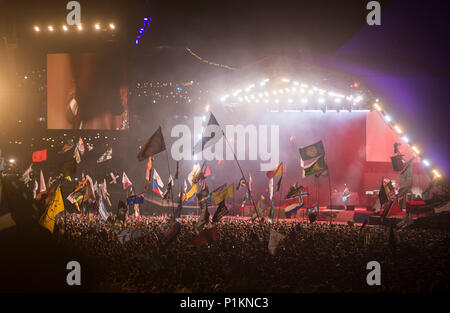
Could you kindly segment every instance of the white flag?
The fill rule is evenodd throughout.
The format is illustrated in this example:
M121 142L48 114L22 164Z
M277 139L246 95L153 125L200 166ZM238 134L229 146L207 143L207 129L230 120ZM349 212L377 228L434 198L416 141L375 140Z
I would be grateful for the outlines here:
M273 192L273 179L272 177L269 181L269 198L272 202Z
M272 229L271 229L269 241L268 245L268 249L270 253L270 254L275 255L277 251L280 241L285 238L285 236L279 233Z
M40 192L45 192L47 190L44 177L42 170L40 170Z
M133 184L131 182L125 173L124 171L123 174L122 181L123 187L124 191L125 190L130 186Z
M104 154L100 156L100 157L97 161L97 163L101 163L106 161L112 158L112 147L110 147Z
M156 181L160 188L164 187L164 184L156 170L157 169L154 169L153 174L153 179L156 180Z

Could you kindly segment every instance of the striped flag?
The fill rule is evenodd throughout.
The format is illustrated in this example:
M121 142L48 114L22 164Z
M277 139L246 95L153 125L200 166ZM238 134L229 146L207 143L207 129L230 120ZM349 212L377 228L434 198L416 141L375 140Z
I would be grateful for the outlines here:
M107 220L109 216L109 212L107 211L105 206L103 200L100 200L99 203L99 212L103 220L105 221Z

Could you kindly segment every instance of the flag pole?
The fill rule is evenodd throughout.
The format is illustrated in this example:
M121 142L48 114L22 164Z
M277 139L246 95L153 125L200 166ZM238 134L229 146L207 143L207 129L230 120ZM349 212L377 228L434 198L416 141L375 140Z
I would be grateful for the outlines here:
M173 198L173 186L174 184L173 179L172 177L171 183L170 190L172 206L172 214L175 215L174 205ZM169 178L171 177L169 161L169 154L166 148L167 165L168 166Z
M251 191L248 184L247 180L241 167L238 161L235 153L228 139L225 134L225 133L222 128L221 130L223 135L230 148L233 153L234 158L237 164L243 178L249 194L250 199L254 207L255 212L257 217L260 217L258 211L257 211L255 203L252 196ZM221 128L220 125L219 127Z
M331 213L330 214L331 218L330 219L330 224L332 224L333 217L333 213L332 198L331 180L331 178L330 171L331 170L327 169L328 174L329 188L330 204L330 209Z

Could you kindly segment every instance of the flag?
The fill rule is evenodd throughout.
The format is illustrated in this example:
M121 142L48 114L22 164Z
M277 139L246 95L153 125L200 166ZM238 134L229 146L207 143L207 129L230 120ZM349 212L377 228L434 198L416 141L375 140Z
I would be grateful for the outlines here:
M150 181L150 172L152 168L152 159L150 156L148 159L146 173L146 180L149 181Z
M275 255L278 249L279 244L285 237L285 236L277 232L273 229L271 229L269 241L268 246L269 253L272 255Z
M163 199L166 199L171 192L173 185L173 180L171 175L170 174L169 180L167 184L166 189L163 195Z
M32 157L32 162L42 162L47 160L47 149L42 150L33 152Z
M60 188L58 187L57 191L53 199L47 208L45 212L41 217L39 223L42 226L46 228L52 233L53 233L55 222L56 215L61 212L64 211L64 205L62 196Z
M187 184L185 179L184 181L184 188L183 186L184 190L183 188L185 195L187 191Z
M245 186L246 184L245 179L246 178L242 177L237 185L236 191L237 190L241 189L240 188Z
M206 129L205 127L205 131L210 126L216 126L210 130L212 130L211 135L207 136L205 133L202 135L202 139L194 146L192 155L196 154L213 145L219 141L222 138L223 134L217 121L214 115L211 112L210 117Z
M77 149L79 150L79 154L82 156L84 154L85 150L83 139L80 137L78 142L77 145Z
M391 201L395 196L395 190L391 181L390 181L383 187L385 188L385 192L389 201Z
M106 221L107 220L109 216L109 212L106 210L103 200L100 200L99 203L99 213L104 221Z
M152 191L153 191L162 197L163 197L163 194L156 182L155 180L152 180Z
M97 161L97 163L101 163L111 159L112 157L112 147L111 147L109 148L108 148L106 152L102 155L100 157Z
M107 186L106 179L104 179L103 183L100 183L98 187L98 192L100 196L100 198L106 200L109 207L113 206L112 205L109 198L110 195L107 190Z
M240 211L244 211L243 210L245 206L246 200L246 196L245 196L242 203L240 207Z
M5 197L6 196L6 192L4 192L2 181L0 179L0 231L7 229L16 225L15 221L12 217L8 204Z
M32 180L30 176L32 175L30 175L32 172L32 167L33 163L32 162L28 169L24 172L21 178L22 181L26 184L27 184Z
M281 185L283 177L283 176L282 174L277 183L276 193L277 192L279 192Z
M403 156L404 155L395 155L397 156L392 156L391 159L392 164L393 168L394 171L398 172L402 170L404 165Z
M58 152L58 154L65 154L63 153L67 152L73 148L74 146L73 140L69 140L71 141L67 141L69 142L63 145L65 146L63 146L61 151Z
M201 168L199 164L197 163L193 165L193 169L192 170L188 175L187 179L191 186L193 183L194 178L198 175L198 174L201 170Z
M218 205L222 202L228 199L233 198L234 194L234 184L229 185L225 184L224 184L212 192L211 196L215 203Z
M160 126L147 141L141 149L137 157L139 161L143 161L144 160L165 150L166 150L164 139L162 133L161 127Z
M177 237L181 230L181 224L175 220L173 218L169 223L167 228L163 234L162 233L162 237L161 242L162 246L166 246L169 244Z
M211 166L207 165L203 174L203 175L205 178L211 175L211 172L210 167Z
M400 207L398 202L398 198L395 198L395 199L391 204L383 213L382 219L387 218L398 215L402 215L403 213Z
M110 174L110 175L112 179L110 183L111 184L117 184L117 178L119 178L119 175L115 175L112 171Z
M272 222L273 222L274 214L274 208L273 201L272 203L269 215L269 221Z
M313 174L321 172L328 169L328 168L325 162L324 155L317 160L311 164L307 166L303 167L303 176L304 178Z
M40 190L39 188L40 193L43 192L45 192L47 190L44 177L42 170L40 170Z
M281 162L277 167L276 169L268 172L266 174L269 179L279 176L283 174L283 163Z
M299 149L300 154L302 162L314 159L325 154L324 147L322 141L319 141L313 144Z
M379 202L380 202L380 206L382 206L387 202L389 201L388 197L386 193L386 190L383 183L382 181L380 189L378 196Z
M164 184L162 180L156 170L157 169L154 169L153 174L153 180L157 180L156 181L160 188L164 187Z
M131 207L135 205L136 204L143 204L144 200L144 195L142 194L140 195L133 195L127 198L127 205Z
M197 248L199 248L203 246L217 241L217 233L216 226L213 226L215 227L205 229L199 233L200 234L196 237L195 237L193 241Z
M252 177L250 172L249 171L249 176L248 185L250 192L252 189Z
M402 170L399 176L399 196L401 196L411 191L411 189L413 185L413 173L412 173L414 157L412 157L405 165Z
M272 202L273 194L273 178L270 178L269 181L269 198Z
M214 223L218 222L224 216L228 214L228 210L225 204L225 201L222 201L218 206L212 220L213 224Z
M78 164L81 162L81 157L78 149L74 149L74 158Z
M285 200L283 206L286 216L289 216L297 211L298 209L303 208L306 200L306 197L309 196L309 192L305 191L303 191L304 189L301 185L299 189L298 188L298 193Z
M127 229L125 229L118 234L118 239L121 244L123 244L127 242L131 239L131 232Z
M123 172L122 182L123 186L123 190L125 190L132 185L131 181L130 181L125 172Z
M198 221L195 226L195 227L197 231L201 231L205 225L209 223L209 216L210 216L208 208L209 193L208 189L205 184L201 191L197 193L197 197L201 212Z
M193 184L195 185L192 185L191 189L187 192L185 197L185 201L188 201L191 197L192 199L193 195L197 192L197 184Z

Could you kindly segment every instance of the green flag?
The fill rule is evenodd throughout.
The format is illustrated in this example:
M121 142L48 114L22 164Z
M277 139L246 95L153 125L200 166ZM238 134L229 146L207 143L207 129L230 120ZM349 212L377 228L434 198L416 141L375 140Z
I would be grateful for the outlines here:
M306 177L323 171L328 169L328 168L325 162L324 155L317 160L311 164L303 168L303 177Z

